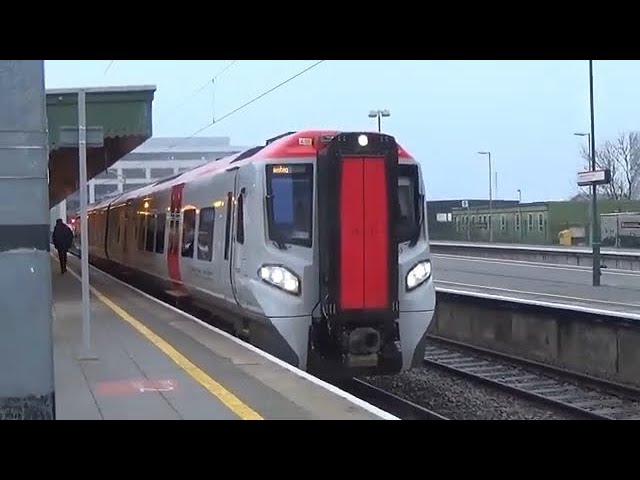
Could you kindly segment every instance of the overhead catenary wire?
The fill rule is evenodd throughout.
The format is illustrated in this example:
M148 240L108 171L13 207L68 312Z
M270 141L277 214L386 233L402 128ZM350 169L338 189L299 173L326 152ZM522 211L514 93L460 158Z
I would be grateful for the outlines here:
M202 85L196 89L187 96L179 103L177 104L169 111L166 113L173 113L185 104L191 99L197 95L210 85L214 84L217 78L218 78L236 63L239 60L233 60L219 71L210 79Z
M105 70L104 71L105 76L106 74L112 65L115 61L116 60L110 60L110 61Z
M307 72L326 61L327 60L321 60L305 68L297 73L257 96L224 115L217 119L212 121L184 139L185 140L192 138L212 126L233 115L262 98ZM170 146L169 149L174 148L182 143L179 142Z

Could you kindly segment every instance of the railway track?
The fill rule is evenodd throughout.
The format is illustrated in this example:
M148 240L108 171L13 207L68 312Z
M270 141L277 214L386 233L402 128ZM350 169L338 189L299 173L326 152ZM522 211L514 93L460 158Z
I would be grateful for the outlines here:
M473 346L447 340L440 337L430 337L425 354L425 366L440 369L484 383L496 388L546 404L588 418L604 420L640 420L640 397L636 390L589 377L581 379L578 375L561 369L510 357L496 352L487 351Z
M337 386L357 397L397 417L402 420L448 420L447 418L426 408L404 399L389 392L358 379L352 379Z

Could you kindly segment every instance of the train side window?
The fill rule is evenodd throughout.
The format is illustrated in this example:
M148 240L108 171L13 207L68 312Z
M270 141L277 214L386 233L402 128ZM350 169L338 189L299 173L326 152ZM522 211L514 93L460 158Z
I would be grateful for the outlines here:
M244 203L245 189L243 188L238 199L237 210L237 217L236 222L237 220L236 241L240 244L244 244Z
M182 238L182 256L185 257L193 258L194 250L195 231L196 213L195 209L188 209L184 211L184 216Z
M408 241L415 237L419 228L418 223L421 212L419 189L418 181L419 181L417 166L409 165L403 165L399 167L398 178L398 202L399 210L398 239L400 243Z
M215 209L212 207L208 207L200 210L200 219L198 231L198 245L197 256L198 260L211 261L213 256L213 240L215 216Z
M146 232L145 249L148 252L154 252L154 246L156 223L156 215L148 215L148 223Z
M162 213L157 215L156 226L156 232L155 253L164 253L165 232L166 218L166 214Z

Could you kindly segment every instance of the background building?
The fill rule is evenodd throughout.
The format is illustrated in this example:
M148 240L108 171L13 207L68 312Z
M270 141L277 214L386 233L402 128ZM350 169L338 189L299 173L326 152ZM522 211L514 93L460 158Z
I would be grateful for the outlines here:
M518 243L542 245L547 244L559 244L559 232L570 228L574 245L585 245L589 243L590 203L579 201L550 201L546 202L523 203L510 206L493 207L493 241L500 243ZM489 210L487 205L476 207L454 208L452 212L453 232L447 240L467 240L475 242L489 242L488 220ZM603 214L640 210L640 201L609 200L598 200L598 213Z
M430 238L433 240L451 240L458 239L458 236L453 217L453 211L462 208L471 208L486 207L488 210L489 201L486 199L473 199L455 200L431 200L427 201L427 222ZM519 205L517 200L492 200L492 206L494 210L502 207Z
M124 192L217 159L245 150L250 147L231 145L229 137L195 137L191 138L167 137L153 137L124 157L107 170L103 172L88 182L88 200L89 204L99 201L109 196L114 196ZM51 220L53 226L56 218L67 218L79 212L79 192L76 192L51 210Z

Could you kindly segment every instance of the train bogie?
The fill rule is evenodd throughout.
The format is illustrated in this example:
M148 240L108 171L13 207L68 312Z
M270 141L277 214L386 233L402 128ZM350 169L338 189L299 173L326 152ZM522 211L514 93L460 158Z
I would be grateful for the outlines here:
M432 280L422 174L418 164L388 136L318 132L303 132L286 136L269 143L127 193L114 200L90 207L89 252L92 259L108 261L138 272L171 291L183 294L228 320L238 335L301 369L342 374L396 372L419 364L436 302ZM363 137L372 143L358 146Z

